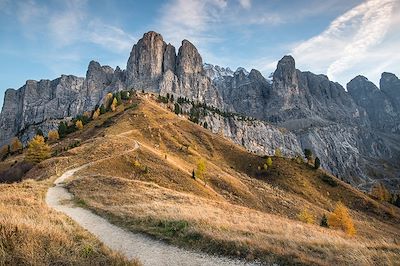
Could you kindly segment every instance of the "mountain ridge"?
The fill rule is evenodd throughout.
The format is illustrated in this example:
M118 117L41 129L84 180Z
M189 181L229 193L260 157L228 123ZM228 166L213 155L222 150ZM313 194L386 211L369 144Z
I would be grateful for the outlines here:
M104 98L107 93L131 89L148 91L164 95L169 94L206 104L225 111L242 114L276 126L285 128L295 135L299 144L290 144L288 148L298 152L306 148L312 149L322 160L322 167L356 185L365 184L376 178L383 177L384 172L374 165L374 160L384 159L393 165L399 157L400 147L394 141L399 138L400 122L400 82L396 75L384 72L380 83L384 93L390 96L386 100L388 108L382 108L378 100L366 93L376 108L372 108L355 92L367 82L359 78L358 84L351 81L348 85L348 92L338 83L330 81L325 75L318 75L296 69L294 57L285 56L279 61L271 83L264 78L260 72L254 69L249 72L238 70L229 75L218 75L218 79L212 79L203 64L201 56L194 45L187 40L183 40L177 54L175 47L165 42L160 34L150 31L133 46L125 70L103 66L94 61L90 61L85 78L64 75L54 80L28 81L18 90L7 90L0 119L0 144L4 144L17 134L25 143L39 128L44 132L57 128L59 121L93 110ZM277 133L270 137L275 146L265 145L267 140L261 136L269 131L260 130L257 136L251 137L249 141L269 148L257 149L261 153L273 153L275 149L288 146ZM213 119L214 113L203 118L213 128L217 128L216 121L222 119L227 137L235 138L235 131L229 132L232 128L254 127L254 123L242 124L234 120L228 121L224 118Z

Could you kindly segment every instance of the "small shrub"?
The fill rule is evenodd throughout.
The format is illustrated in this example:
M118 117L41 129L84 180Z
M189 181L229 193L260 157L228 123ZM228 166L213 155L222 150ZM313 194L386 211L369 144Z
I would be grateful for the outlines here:
M266 161L266 165L269 167L271 167L273 162L272 163L272 158L270 157L268 157Z
M311 215L313 214L308 211L310 210L304 209L298 214L298 219L303 222L309 224L311 224L315 223L315 219L314 215Z
M202 159L200 159L197 164L196 174L196 178L197 177L204 179L204 174L206 170L206 162Z
M282 156L282 152L281 152L280 148L276 148L275 151L275 156L277 157L281 157Z
M269 165L265 164L264 163L263 168L266 172L268 170L268 166Z
M328 220L328 216L327 218L326 214L324 214L321 219L320 224L321 227L324 227L329 228Z
M346 207L343 203L339 202L336 206L335 210L329 215L328 219L328 223L331 228L340 229L347 233L348 235L352 236L356 234L356 230L352 219L347 208Z

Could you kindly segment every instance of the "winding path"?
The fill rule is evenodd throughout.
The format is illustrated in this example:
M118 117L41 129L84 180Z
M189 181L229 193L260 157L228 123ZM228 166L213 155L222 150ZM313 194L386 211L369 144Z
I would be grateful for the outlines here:
M88 166L93 163L89 163L67 171L54 181L54 186L48 189L46 196L46 202L48 206L67 215L81 226L94 235L107 246L113 250L124 254L127 258L132 259L137 258L145 265L169 265L222 265L259 265L255 263L248 263L241 260L210 255L203 253L195 252L182 249L151 238L143 234L135 233L125 230L110 223L105 219L84 208L78 207L71 203L74 196L65 188L65 180L71 177L78 171ZM139 148L137 141L134 150Z

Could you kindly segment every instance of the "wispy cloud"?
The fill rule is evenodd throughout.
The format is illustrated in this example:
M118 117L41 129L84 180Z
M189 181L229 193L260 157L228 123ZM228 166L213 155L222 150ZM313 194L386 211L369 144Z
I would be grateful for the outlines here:
M93 21L89 23L88 28L90 33L87 36L90 41L103 47L107 49L114 50L121 52L126 52L130 50L135 40L135 38L131 35L120 28L114 26L108 25L98 21Z
M371 64L373 58L380 58L380 60L385 60L382 55L375 57L376 53L382 53L382 47L390 46L385 39L388 35L388 31L398 30L399 24L393 25L395 10L398 10L399 0L369 0L351 9L331 22L328 28L320 34L295 46L292 53L300 65L304 66L313 71L327 74L331 79L340 81L343 83L347 82L351 75L355 75L354 70L371 73L367 68L371 69L377 67ZM392 50L393 56L399 52ZM376 79L375 75L372 79Z
M21 24L23 33L32 37L41 38L45 37L55 49L59 49L81 43L90 43L98 45L115 53L128 52L132 45L134 38L118 26L106 23L100 19L92 17L87 10L87 0L66 0L60 2L58 8L51 9L35 0L20 0L15 8L18 20Z
M240 5L244 8L247 9L251 8L251 0L239 0Z
M189 39L198 44L205 40L210 41L218 39L209 33L210 26L216 24L221 18L221 12L227 5L227 1L221 0L174 0L164 5L161 11L162 16L160 20L159 28L160 30L166 38L176 45L178 45L182 39Z

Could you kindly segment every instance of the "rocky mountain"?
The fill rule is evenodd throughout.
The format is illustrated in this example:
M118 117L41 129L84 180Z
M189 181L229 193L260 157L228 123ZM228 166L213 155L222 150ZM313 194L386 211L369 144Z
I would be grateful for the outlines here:
M195 46L187 40L182 41L177 53L174 46L165 42L160 34L148 31L133 47L125 70L103 66L96 62L90 62L86 77L64 76L54 80L29 81L18 90L7 90L0 119L0 144L7 143L15 134L26 142L39 127L45 132L56 127L60 120L67 119L94 109L102 100L107 93L122 90L144 90L164 95L168 93L206 104L222 111L236 113L257 119L244 120L233 117L223 117L215 113L205 112L201 118L202 123L206 121L212 131L221 133L251 151L262 155L271 154L279 147L285 155L292 156L309 147L321 159L323 168L363 188L367 188L378 178L383 178L394 187L398 184L392 180L400 180L398 164L400 156L400 81L394 74L383 73L379 89L364 77L357 77L348 84L348 92L339 84L331 81L324 75L318 75L296 69L294 57L284 56L279 62L271 80L264 78L260 72L254 69L249 72L242 68L233 71L227 68L205 64Z

